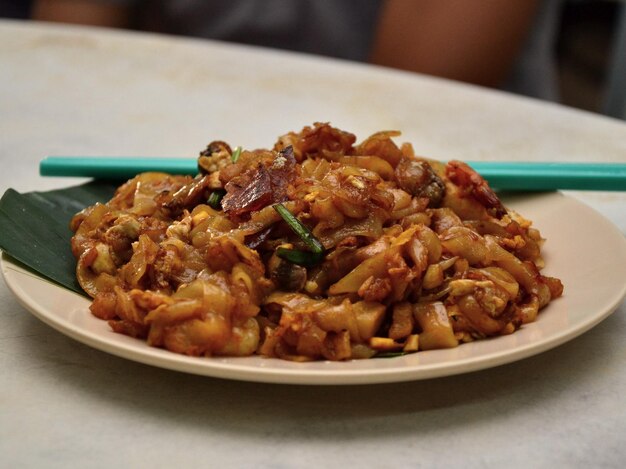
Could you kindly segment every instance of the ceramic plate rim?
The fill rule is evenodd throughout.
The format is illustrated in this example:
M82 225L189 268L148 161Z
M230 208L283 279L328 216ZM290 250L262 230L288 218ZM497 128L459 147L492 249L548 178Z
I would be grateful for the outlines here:
M562 344L587 331L610 315L620 304L626 295L626 282L611 287L612 294L593 311L577 319L572 325L538 340L531 340L513 348L488 345L507 342L507 338L541 329L550 312L559 309L559 302L568 298L568 285L563 299L557 300L540 313L538 320L512 335L463 345L455 349L418 353L392 359L363 360L338 363L326 362L294 363L260 357L232 358L213 357L209 358L188 357L149 347L142 341L112 333L104 321L93 318L85 308L88 318L80 318L98 330L92 331L61 315L30 290L24 290L25 284L34 283L45 290L50 289L73 301L88 304L88 300L24 269L6 254L2 253L1 266L6 284L21 304L39 319L60 332L93 348L133 361L177 371L207 376L247 381L286 384L367 384L401 382L455 375L503 365L535 355ZM505 199L510 206L527 205L532 198L544 205L555 204L577 210L583 218L601 228L606 243L620 251L622 258L626 259L626 239L612 223L590 207L571 197L560 193L520 194ZM452 360L447 357L454 351L470 349L487 351L474 354L467 352ZM557 248L548 249L546 253L554 257ZM535 221L532 215L520 210L522 214ZM626 279L626 266L619 271ZM541 225L538 221L535 226L544 234ZM560 274L549 269L548 275ZM108 329L105 335L101 326ZM430 358L421 363L423 357Z

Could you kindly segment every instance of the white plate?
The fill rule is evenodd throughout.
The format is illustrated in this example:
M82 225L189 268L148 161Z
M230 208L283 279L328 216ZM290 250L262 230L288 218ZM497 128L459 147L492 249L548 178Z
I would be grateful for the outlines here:
M626 239L611 223L589 207L560 193L507 197L504 202L531 220L547 240L544 250L547 267L543 273L561 278L565 286L565 294L542 311L537 321L510 335L462 345L454 349L429 351L388 359L377 359L342 362L295 363L258 357L236 358L205 358L189 357L150 347L142 341L112 332L106 322L97 319L89 313L89 300L38 277L16 265L8 256L2 256L2 270L7 284L19 301L37 317L59 331L94 348L138 362L179 371L216 377L251 381L300 384L363 384L417 380L463 373L501 365L540 353L570 340L591 328L615 310L626 294Z

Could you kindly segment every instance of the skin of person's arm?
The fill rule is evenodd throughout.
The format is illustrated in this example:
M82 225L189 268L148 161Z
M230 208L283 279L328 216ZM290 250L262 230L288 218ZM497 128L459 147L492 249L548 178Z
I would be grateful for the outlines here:
M387 0L383 6L370 59L371 63L492 87L500 86L507 77L531 27L537 8L537 0Z
M376 31L370 62L376 64L492 87L499 86L507 76L527 35L535 15L538 0L385 0ZM111 2L92 0L35 0L32 10L32 19L40 20L113 27L128 27L130 20L130 8Z
M130 20L129 8L118 4L100 1L86 0L34 0L32 8L31 18L35 20L67 23L109 27L128 27Z

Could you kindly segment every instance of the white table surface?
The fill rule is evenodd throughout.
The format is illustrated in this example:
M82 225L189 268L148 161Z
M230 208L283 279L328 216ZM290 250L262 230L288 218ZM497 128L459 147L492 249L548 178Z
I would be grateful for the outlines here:
M368 386L302 386L249 383L182 374L127 361L87 347L51 329L27 312L0 281L0 467L453 467L624 467L626 458L626 303L595 328L566 344L531 358L485 371L424 381ZM626 123L550 104L445 81L337 61L205 41L0 20L0 193L10 187L23 191L53 189L80 182L62 178L41 178L36 165L44 155L118 155L193 156L214 138L249 147L269 147L278 135L317 121L326 121L364 137L383 128L403 130L402 141L411 141L419 154L440 158L626 162ZM626 194L622 193L570 193L596 209L626 233Z

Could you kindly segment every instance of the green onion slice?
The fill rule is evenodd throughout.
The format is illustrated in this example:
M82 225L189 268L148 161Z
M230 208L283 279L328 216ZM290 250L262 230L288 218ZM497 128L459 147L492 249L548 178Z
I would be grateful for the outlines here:
M324 254L307 251L296 250L279 247L276 251L276 255L281 258L295 264L306 267L315 265L322 261Z
M320 255L324 253L324 247L320 241L312 234L310 230L291 213L285 206L279 203L273 205L273 207L281 216L288 225L302 240L312 252Z
M407 354L408 353L401 351L403 352L384 352L376 354L373 358L391 358L403 356Z
M242 147L241 146L237 146L234 150L231 156L231 161L232 163L236 163L238 160L242 151Z
M276 255L283 259L298 265L307 266L311 266L317 264L323 260L325 250L322 244L300 220L298 220L282 203L277 203L272 206L288 225L300 238L311 251L303 251L284 248L279 247L276 251Z
M221 210L221 201L225 194L225 190L213 190L215 191L211 192L207 200L208 205L217 210Z

